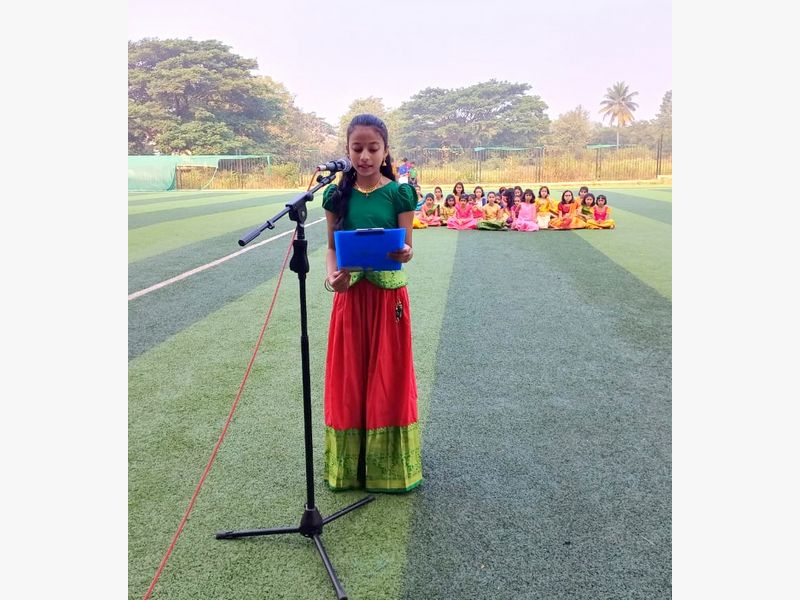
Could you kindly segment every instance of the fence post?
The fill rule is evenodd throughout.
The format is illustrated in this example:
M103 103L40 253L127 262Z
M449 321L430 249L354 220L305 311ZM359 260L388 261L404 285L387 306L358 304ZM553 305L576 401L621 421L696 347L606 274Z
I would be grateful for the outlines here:
M663 147L663 130L660 136L658 145L657 150L656 173L656 177L659 177L661 174L662 147Z
M599 180L600 176L600 148L596 148L596 167L595 180Z

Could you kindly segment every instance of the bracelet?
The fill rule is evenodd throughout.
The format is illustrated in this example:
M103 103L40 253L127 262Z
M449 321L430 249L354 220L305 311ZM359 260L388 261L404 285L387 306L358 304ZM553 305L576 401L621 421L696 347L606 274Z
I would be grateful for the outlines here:
M328 278L326 275L324 282L324 286L326 290L333 293L335 291L330 284L328 280Z

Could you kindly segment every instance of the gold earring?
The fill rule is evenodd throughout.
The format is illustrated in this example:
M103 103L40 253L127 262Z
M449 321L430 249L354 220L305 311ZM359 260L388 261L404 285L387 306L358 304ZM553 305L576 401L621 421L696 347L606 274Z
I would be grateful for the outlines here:
M382 166L385 167L387 165L385 157L382 163Z

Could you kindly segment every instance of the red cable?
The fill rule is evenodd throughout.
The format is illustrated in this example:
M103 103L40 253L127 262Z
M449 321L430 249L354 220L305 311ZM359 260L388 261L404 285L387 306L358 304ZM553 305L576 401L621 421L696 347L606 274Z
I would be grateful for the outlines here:
M148 600L167 562L186 523L204 482L209 472L228 429L238 404L246 382L256 357L272 313L280 286L282 278L296 234L296 230L292 236L279 276L271 304L257 342L225 424L204 471L191 499L188 507L182 519L167 551L163 558L147 591L142 600Z

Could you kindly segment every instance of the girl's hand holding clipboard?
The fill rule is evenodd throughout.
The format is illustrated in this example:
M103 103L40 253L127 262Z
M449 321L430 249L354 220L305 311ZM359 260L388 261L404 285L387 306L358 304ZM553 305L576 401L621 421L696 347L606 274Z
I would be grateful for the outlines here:
M392 260L402 263L408 263L413 256L413 250L411 246L406 243L402 249L397 251L388 253L387 256Z
M350 273L346 268L341 270L337 270L331 273L327 276L327 280L331 288L336 292L345 292L349 288L350 282Z

